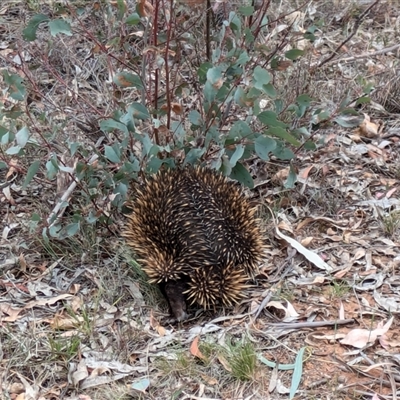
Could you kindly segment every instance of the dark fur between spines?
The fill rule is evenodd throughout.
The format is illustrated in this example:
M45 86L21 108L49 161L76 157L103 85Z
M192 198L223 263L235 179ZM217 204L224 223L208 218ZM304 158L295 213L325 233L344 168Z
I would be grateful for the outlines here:
M168 291L164 290L175 316L178 320L186 318L186 304L179 304L183 297L170 298L174 292L184 290L185 297L191 303L197 303L207 309L221 303L229 307L241 300L245 294L248 279L255 276L263 257L264 241L259 222L255 215L256 211L250 204L241 187L215 171L205 168L188 167L183 169L163 170L149 177L138 187L133 199L128 206L132 211L127 218L127 224L123 235L136 254L138 261L148 276L150 282L167 285Z

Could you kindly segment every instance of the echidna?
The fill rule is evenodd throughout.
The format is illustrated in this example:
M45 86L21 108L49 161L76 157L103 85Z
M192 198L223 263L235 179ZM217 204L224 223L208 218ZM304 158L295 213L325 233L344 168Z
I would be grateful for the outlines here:
M187 167L182 169L163 170L145 179L144 183L138 187L133 200L129 205L132 211L128 218L127 225L123 235L136 254L138 261L149 278L149 282L159 284L170 305L172 312L178 321L186 319L186 300L208 308L220 303L229 307L244 297L248 279L255 275L263 256L264 242L255 207L251 206L242 189L234 182L213 170L201 167Z

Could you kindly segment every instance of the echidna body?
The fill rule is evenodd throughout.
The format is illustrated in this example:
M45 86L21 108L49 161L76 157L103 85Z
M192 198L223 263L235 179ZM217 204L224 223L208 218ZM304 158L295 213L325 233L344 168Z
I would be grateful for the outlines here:
M241 187L215 171L205 168L188 167L183 169L164 170L146 179L138 188L130 207L133 212L129 215L124 235L136 254L139 262L152 283L159 283L169 302L173 313L178 320L186 319L186 309L185 298L192 303L198 303L206 309L219 303L230 306L244 297L248 279L254 276L263 257L264 242L259 223L255 215L256 209L250 205Z

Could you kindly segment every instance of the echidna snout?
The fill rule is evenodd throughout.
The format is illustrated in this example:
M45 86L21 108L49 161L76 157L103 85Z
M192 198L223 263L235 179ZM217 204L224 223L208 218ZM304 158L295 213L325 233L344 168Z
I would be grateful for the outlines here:
M185 320L188 318L186 301L184 293L186 289L186 285L184 281L179 281L171 280L161 285L161 290L165 293L163 293L168 301L170 308L171 312L177 321L180 322Z

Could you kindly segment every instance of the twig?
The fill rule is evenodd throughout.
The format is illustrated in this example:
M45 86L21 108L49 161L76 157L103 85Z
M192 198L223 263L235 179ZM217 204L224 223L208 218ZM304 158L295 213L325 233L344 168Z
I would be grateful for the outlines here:
M355 35L359 28L363 19L374 6L380 2L380 0L376 0L373 4L366 9L356 20L353 32L343 41L342 41L329 57L324 60L322 60L316 67L320 67L325 64L332 60L337 54L342 47Z
M267 323L268 326L284 329L290 329L309 328L313 328L327 326L332 326L349 324L355 322L355 320L353 319L340 319L342 320L324 321L302 322L284 323L286 322L272 323Z
M365 58L372 57L379 55L388 53L389 52L394 51L400 48L400 44L397 44L390 47L385 48L371 53L366 53L349 57L342 58L333 60L329 62L324 63L325 65L329 65L342 62L347 62ZM311 66L314 67L318 65L318 62Z
M77 185L77 181L72 181L72 182L68 188L64 193L52 211L47 219L47 224L49 224L49 228L52 226L59 220L66 208L66 206L65 206L61 209L62 204L64 204L70 196L76 187ZM57 216L54 220L52 223L51 221L54 216Z

